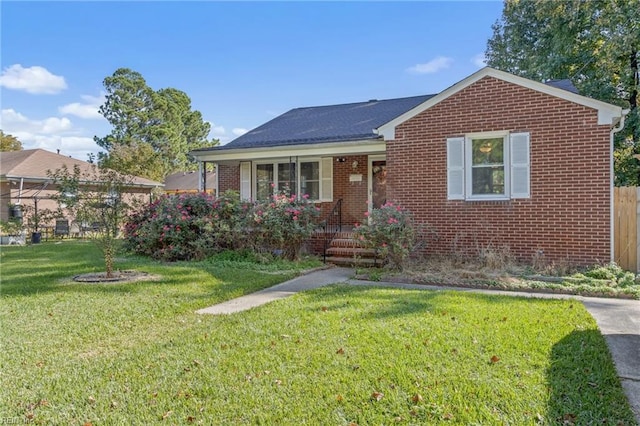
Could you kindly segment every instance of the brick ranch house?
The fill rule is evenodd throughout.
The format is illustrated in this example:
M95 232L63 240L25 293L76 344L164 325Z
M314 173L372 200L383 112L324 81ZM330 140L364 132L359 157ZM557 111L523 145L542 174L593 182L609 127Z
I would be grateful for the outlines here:
M325 217L341 199L343 221L347 226L362 221L366 210L378 206L386 200L397 202L411 211L419 224L428 224L437 237L426 248L429 253L477 253L477 249L507 246L518 258L525 261L543 253L546 260L583 265L610 261L613 255L612 172L613 134L622 127L625 112L619 107L579 95L567 80L541 83L486 67L437 94L396 99L294 109L256 128L226 145L192 152L201 164L216 163L218 172L214 184L216 191L238 190L244 199L261 199L271 195L271 183L277 189L294 188L293 193L309 195L320 204Z

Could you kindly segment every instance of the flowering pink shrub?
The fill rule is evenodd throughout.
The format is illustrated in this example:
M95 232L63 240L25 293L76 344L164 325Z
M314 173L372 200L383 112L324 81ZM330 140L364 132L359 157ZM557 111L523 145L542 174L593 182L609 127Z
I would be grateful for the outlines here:
M130 218L125 227L124 246L128 249L136 253L167 261L201 259L205 258L222 249L232 248L239 228L241 205L238 198L232 194L226 194L217 199L207 194L200 193L194 194L166 195L145 206Z
M200 260L226 249L247 249L263 253L280 254L292 259L297 256L304 241L311 236L315 228L315 220L319 214L319 209L304 196L301 200L281 194L274 195L267 201L250 203L240 202L238 194L234 192L227 192L217 199L203 193L193 194L166 195L146 206L132 216L125 226L124 246L128 249L136 253L167 261L184 260Z
M361 224L357 224L354 231L356 238L362 242L366 247L377 249L379 257L386 260L391 268L401 269L416 245L417 239L417 233L410 212L402 207L391 202L387 202L379 208L372 209L371 213L365 212L367 219Z
M300 200L294 195L290 196L283 194L274 194L267 200L254 202L251 212L246 223L255 243L254 249L271 253L280 253L290 259L296 258L304 241L310 237L316 228L316 222L321 210L308 200L308 196L303 196Z

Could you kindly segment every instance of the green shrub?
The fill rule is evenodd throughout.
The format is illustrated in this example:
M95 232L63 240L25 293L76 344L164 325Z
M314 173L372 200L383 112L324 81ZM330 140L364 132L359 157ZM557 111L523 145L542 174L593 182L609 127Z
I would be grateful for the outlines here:
M255 202L252 206L246 221L246 225L251 235L254 249L260 251L282 256L290 260L298 258L303 242L310 238L317 227L317 219L320 213L320 208L308 200L308 195L298 198L294 195L290 196L280 193L271 196L268 200Z
M371 213L365 212L367 219L364 223L357 225L354 231L357 239L363 243L365 247L376 249L380 257L388 261L389 267L393 269L402 269L407 259L415 247L417 240L417 232L410 212L402 207L388 202L379 208L372 209Z
M188 260L200 260L225 250L250 251L271 258L275 253L290 260L297 258L303 242L311 236L316 227L315 220L319 214L319 209L304 197L300 199L279 194L273 196L267 201L249 203L240 201L237 192L229 191L216 199L209 195L200 193L194 194L167 195L146 206L131 217L125 228L125 247L131 251L165 261Z
M566 279L569 283L595 286L626 288L637 285L638 278L636 276L633 272L626 271L613 262L603 266L597 266L587 270L582 273L577 273Z
M125 248L137 253L166 261L203 259L218 251L232 247L240 220L241 204L235 194L229 193L216 199L206 193L192 194L166 195L147 205L133 215L125 226L125 235L124 242Z
M598 266L585 272L584 275L591 278L607 280L615 280L625 272L616 263L611 263L604 266Z

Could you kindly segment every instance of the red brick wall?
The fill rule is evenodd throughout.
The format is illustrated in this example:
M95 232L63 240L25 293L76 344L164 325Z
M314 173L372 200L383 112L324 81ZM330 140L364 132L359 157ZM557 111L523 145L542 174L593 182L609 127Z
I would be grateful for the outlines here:
M219 164L218 167L218 178L219 194L223 194L226 190L231 190L240 191L240 176L239 165L231 165ZM209 185L209 181L207 184Z
M477 253L477 248L491 246L508 246L521 260L529 260L536 251L543 250L546 259L581 264L610 260L610 126L597 126L597 111L497 79L486 77L409 120L396 128L396 140L387 143L387 192L389 200L397 200L413 212L420 223L427 223L435 229L439 239L430 245L429 252ZM446 139L468 133L504 130L530 133L531 185L531 198L508 201L447 201Z
M364 214L367 210L368 176L368 157L365 155L352 156L345 156L333 158L333 203L322 203L330 210L337 200L343 199L342 210L343 223L349 225L362 222L364 218ZM362 182L350 182L350 175L357 174L362 175ZM344 158L345 162L338 162L335 158ZM357 168L353 168L354 161L358 162Z

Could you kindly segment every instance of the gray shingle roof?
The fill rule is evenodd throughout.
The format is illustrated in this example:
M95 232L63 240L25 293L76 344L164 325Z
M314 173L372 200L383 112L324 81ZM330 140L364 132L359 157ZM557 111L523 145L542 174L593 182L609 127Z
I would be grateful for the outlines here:
M0 156L0 178L21 178L40 179L44 181L49 179L48 171L54 171L65 166L71 170L77 165L81 172L91 175L93 172L93 165L87 162L51 152L43 149L31 149L11 152L2 152ZM132 184L144 187L155 187L162 186L162 184L145 178L132 176L131 179Z
M559 80L550 80L544 83L550 86L571 92L577 94L579 94L578 90L569 79L563 79Z
M296 108L285 113L239 137L224 146L205 149L209 151L232 149L297 145L354 140L374 139L379 137L372 130L417 106L435 95L423 95L412 97L345 104L325 106Z
M209 152L222 150L299 145L358 140L376 139L379 137L373 130L414 108L436 95L422 95L410 97L382 100L372 100L365 102L324 106L296 108L289 111L254 129L223 146L195 150ZM551 80L546 82L547 85L575 93L579 93L570 80Z

